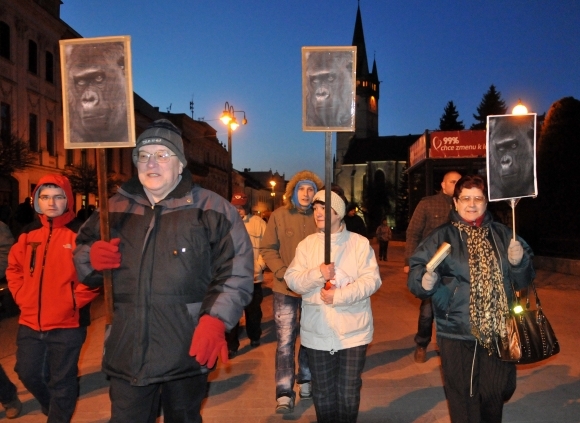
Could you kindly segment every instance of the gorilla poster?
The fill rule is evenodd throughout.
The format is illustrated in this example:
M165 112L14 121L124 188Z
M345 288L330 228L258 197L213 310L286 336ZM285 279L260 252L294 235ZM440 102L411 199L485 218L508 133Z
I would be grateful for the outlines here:
M346 131L351 132L355 130L355 104L356 82L356 46L346 47L302 47L303 113L303 131Z
M130 147L135 145L134 116L130 53L130 36L125 36L73 39L60 41L61 70L63 99L64 133L64 148L117 147Z
M487 174L489 190L489 201L495 201L532 196L537 196L536 155L536 114L527 114L523 115L505 115L487 116Z

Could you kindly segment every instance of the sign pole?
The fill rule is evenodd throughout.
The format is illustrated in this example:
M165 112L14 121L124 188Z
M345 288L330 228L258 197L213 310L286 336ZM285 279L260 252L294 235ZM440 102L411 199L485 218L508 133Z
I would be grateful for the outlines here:
M107 179L107 169L105 148L97 148L96 152L99 204L100 234L103 241L110 242L110 237L108 202ZM104 283L104 294L106 325L112 324L113 312L112 277L112 271L109 269L102 270Z
M332 132L327 131L325 134L325 223L324 240L325 244L324 255L325 264L331 264L331 235L330 231L331 223L331 173L332 157L331 144ZM325 289L330 289L330 282L327 281L325 285Z

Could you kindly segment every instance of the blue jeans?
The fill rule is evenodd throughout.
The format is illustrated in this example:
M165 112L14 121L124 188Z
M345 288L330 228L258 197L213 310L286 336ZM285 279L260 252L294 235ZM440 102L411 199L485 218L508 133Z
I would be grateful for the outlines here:
M79 392L78 377L78 362L81 348L86 338L86 327L59 329L55 329L47 331L36 331L24 325L20 325L17 337L17 349L15 370L23 384L33 396L37 399L44 410L48 410L48 423L61 422L70 422L75 409Z
M298 375L295 374L295 346L300 327L300 322L299 318L302 301L300 297L288 296L280 293L274 292L273 304L274 318L276 327L277 343L275 366L276 395L276 399L282 396L288 396L294 399L295 395L293 388L295 381L300 384L311 381L311 376L306 351L301 347L299 348L298 361Z
M0 403L5 404L9 403L17 398L17 390L16 386L12 383L6 374L1 365L0 367Z

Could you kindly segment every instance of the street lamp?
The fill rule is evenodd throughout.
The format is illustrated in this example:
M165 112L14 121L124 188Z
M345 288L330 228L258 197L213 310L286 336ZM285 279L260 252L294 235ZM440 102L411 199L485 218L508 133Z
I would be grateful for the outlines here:
M275 207L275 194L276 196L274 189L276 185L276 182L273 180L272 180L268 183L270 183L272 191L271 193L272 201L272 211L274 211Z
M528 111L526 107L521 101L519 98L518 103L514 108L513 107L512 114L517 115L524 115L528 113Z
M224 110L220 118L220 119L228 128L228 154L229 158L228 185L228 200L231 200L232 194L232 174L233 170L232 151L232 131L236 130L239 126L239 125L235 117L235 113L243 113L243 117L242 124L246 126L247 122L245 111L237 110L227 102L225 102Z

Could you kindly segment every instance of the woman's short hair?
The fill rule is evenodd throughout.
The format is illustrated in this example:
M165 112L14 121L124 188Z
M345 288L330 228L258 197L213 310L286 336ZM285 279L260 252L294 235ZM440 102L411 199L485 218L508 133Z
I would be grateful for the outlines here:
M464 189L479 188L483 193L485 198L487 199L487 189L485 181L483 178L477 175L465 175L458 180L455 186L454 191L453 198L459 198L460 193Z

